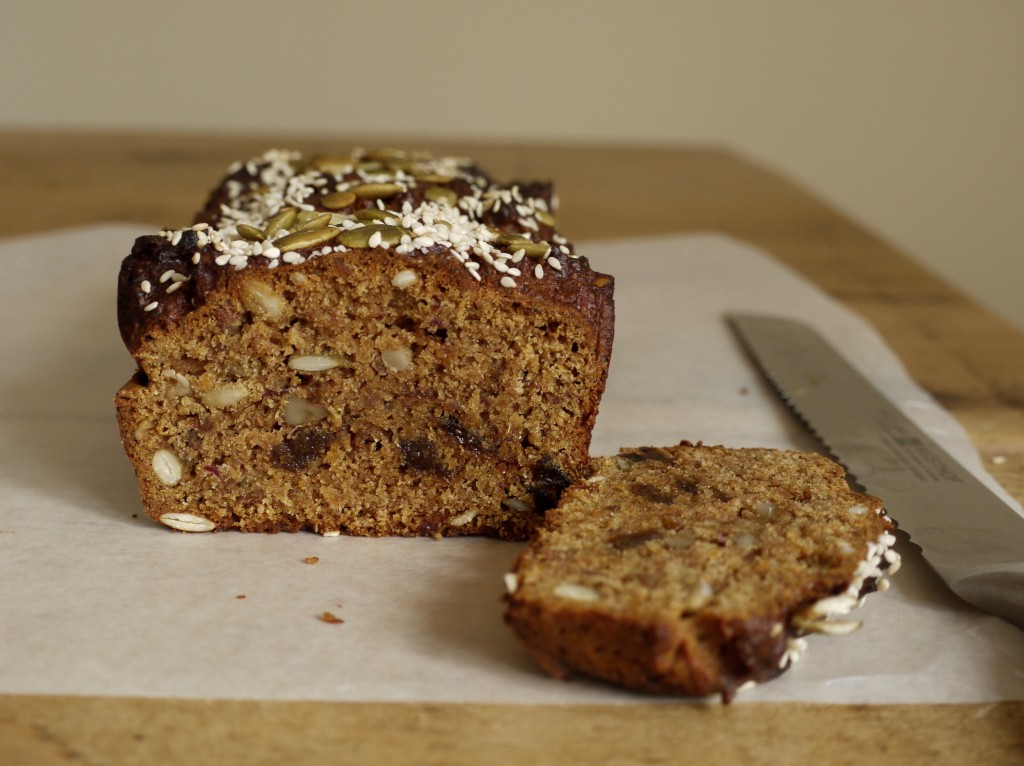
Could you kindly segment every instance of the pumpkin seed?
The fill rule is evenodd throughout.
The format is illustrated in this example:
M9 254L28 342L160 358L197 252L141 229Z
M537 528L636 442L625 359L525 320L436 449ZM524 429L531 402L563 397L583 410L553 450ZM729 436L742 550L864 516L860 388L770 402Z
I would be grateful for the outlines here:
M385 169L384 163L376 160L361 160L358 164L359 169L367 173L379 173Z
M251 242L259 242L264 240L266 236L262 230L253 226L245 224L238 224L236 229L240 237Z
M316 218L321 215L321 212L316 210L300 210L297 215L296 225L302 225Z
M403 191L403 187L397 184L391 183L368 183L354 187L351 191L360 199L386 199L395 196Z
M335 210L348 207L356 201L356 195L350 191L340 191L326 194L321 197L320 204L325 208L329 210Z
M272 243L282 251L295 250L314 247L332 241L340 235L340 229L329 227L319 229L295 232L284 236Z
M385 162L389 171L398 171L409 172L413 166L412 160L406 159L390 159Z
M431 170L427 169L415 170L415 168L412 172L419 182L430 184L447 184L453 181L453 177L435 173Z
M532 244L532 241L523 235L516 233L506 233L497 235L492 242L495 246L501 247L510 246L517 244Z
M411 233L399 226L372 224L353 229L342 231L338 239L338 243L350 248L361 249L370 248L370 240L378 231L381 236L381 242L391 246L399 244L403 235Z
M298 222L294 230L295 232L319 229L325 227L331 223L332 213L328 212L324 212L319 214L312 218L304 222Z
M436 202L446 201L448 205L453 207L457 205L459 197L457 193L451 189L440 186L431 186L426 189L423 197L429 201Z
M519 250L523 250L526 256L532 259L541 259L546 257L551 251L550 245L546 242L533 243L533 242L513 244L509 249Z
M297 219L298 211L295 207L288 207L282 209L267 221L265 232L266 237L270 238L279 231L283 229L290 229L294 224Z
M373 221L386 222L388 218L397 221L401 219L401 215L397 212L382 210L375 208L364 208L366 209L357 210L353 215L356 220L363 221Z
M322 156L314 158L311 163L313 167L322 172L337 175L344 175L352 170L353 164L352 158L348 156L335 155L337 156Z
M548 211L542 210L537 210L535 216L543 224L551 228L555 228L556 224L556 219Z

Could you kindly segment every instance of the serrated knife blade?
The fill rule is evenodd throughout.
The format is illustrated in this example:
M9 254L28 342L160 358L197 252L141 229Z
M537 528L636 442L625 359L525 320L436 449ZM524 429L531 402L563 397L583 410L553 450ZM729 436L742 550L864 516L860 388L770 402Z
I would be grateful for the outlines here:
M961 598L1024 629L1024 517L1002 500L924 432L810 325L787 317L734 312L726 317L770 383L864 490L883 499L887 512L921 549L927 562Z

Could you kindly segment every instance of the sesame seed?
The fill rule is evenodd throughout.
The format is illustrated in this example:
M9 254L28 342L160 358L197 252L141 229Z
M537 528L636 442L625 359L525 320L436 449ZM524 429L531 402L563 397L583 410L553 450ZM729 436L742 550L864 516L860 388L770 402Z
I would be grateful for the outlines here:
M159 305L157 301L152 301L144 307L144 311L149 312L155 310Z
M361 221L342 213L333 213L329 225L346 231L382 223L406 229L396 246L387 245L381 232L373 232L367 243L372 248L388 247L403 256L444 248L447 255L462 263L477 281L489 268L498 273L501 286L515 287L525 271L542 280L546 267L563 270L559 257L581 257L570 252L567 239L552 231L549 239L556 247L537 262L527 258L523 248L511 253L498 250L492 243L497 233L482 221L487 211L508 213L522 235L531 240L540 229L537 216L543 211L556 210L556 202L528 196L519 185L503 187L470 172L471 163L466 159L418 154L409 155L417 175L401 170L368 170L357 168L358 152L349 166L335 165L323 171L306 163L297 151L272 150L245 163L236 163L234 168L245 168L248 178L225 180L218 218L212 224L201 223L182 230L164 230L159 233L177 247L183 240L185 230L196 233L189 257L194 268L204 263L203 252L209 253L215 266L242 269L261 264L274 269L282 263L299 264L311 259L349 251L343 245L325 245L305 255L292 251L283 254L268 240L252 242L239 237L237 227L242 224L262 228L271 216L288 206L304 211L319 211L311 202L327 191L346 191L362 183L398 183L406 189L424 186L416 180L420 171L459 179L465 185L454 205L445 200L414 202L405 198L398 209L381 198L372 202L379 211L401 210L383 221ZM185 268L186 275L170 268L158 277L168 293L174 293L193 271ZM151 282L139 283L143 295L153 288ZM281 229L276 236L288 234Z
M143 280L140 284L140 288L142 292L146 294L150 293L152 286L149 280Z

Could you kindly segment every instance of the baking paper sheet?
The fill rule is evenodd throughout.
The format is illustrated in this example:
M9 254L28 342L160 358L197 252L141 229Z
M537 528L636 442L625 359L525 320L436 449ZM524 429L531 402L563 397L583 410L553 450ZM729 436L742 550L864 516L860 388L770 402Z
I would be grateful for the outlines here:
M579 678L567 684L542 676L502 624L502 577L522 546L490 540L324 538L314 535L179 534L141 517L132 470L122 452L114 421L112 396L134 369L117 333L114 305L117 266L142 226L112 225L6 241L0 245L0 360L0 693L119 695L313 700L627 704L650 699ZM867 325L766 255L735 240L709 233L581 245L597 269L617 275L617 336L611 373L593 443L594 454L614 453L621 446L673 444L683 438L731 446L818 447L763 383L720 317L728 309L779 311L811 320L969 467L991 483L959 425L908 380L898 362ZM865 626L850 637L811 636L805 657L783 677L741 695L738 701L796 701L848 703L977 702L1024 698L1024 632L952 597L901 535L902 567L888 592L872 596L858 613Z

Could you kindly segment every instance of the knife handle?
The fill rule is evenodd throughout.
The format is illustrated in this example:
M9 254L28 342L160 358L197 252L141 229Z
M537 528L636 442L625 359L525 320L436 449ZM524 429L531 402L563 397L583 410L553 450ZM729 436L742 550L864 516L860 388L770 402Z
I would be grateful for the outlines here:
M956 582L953 589L960 597L984 610L996 615L1024 630L1024 571L1003 570L987 572L970 576Z

